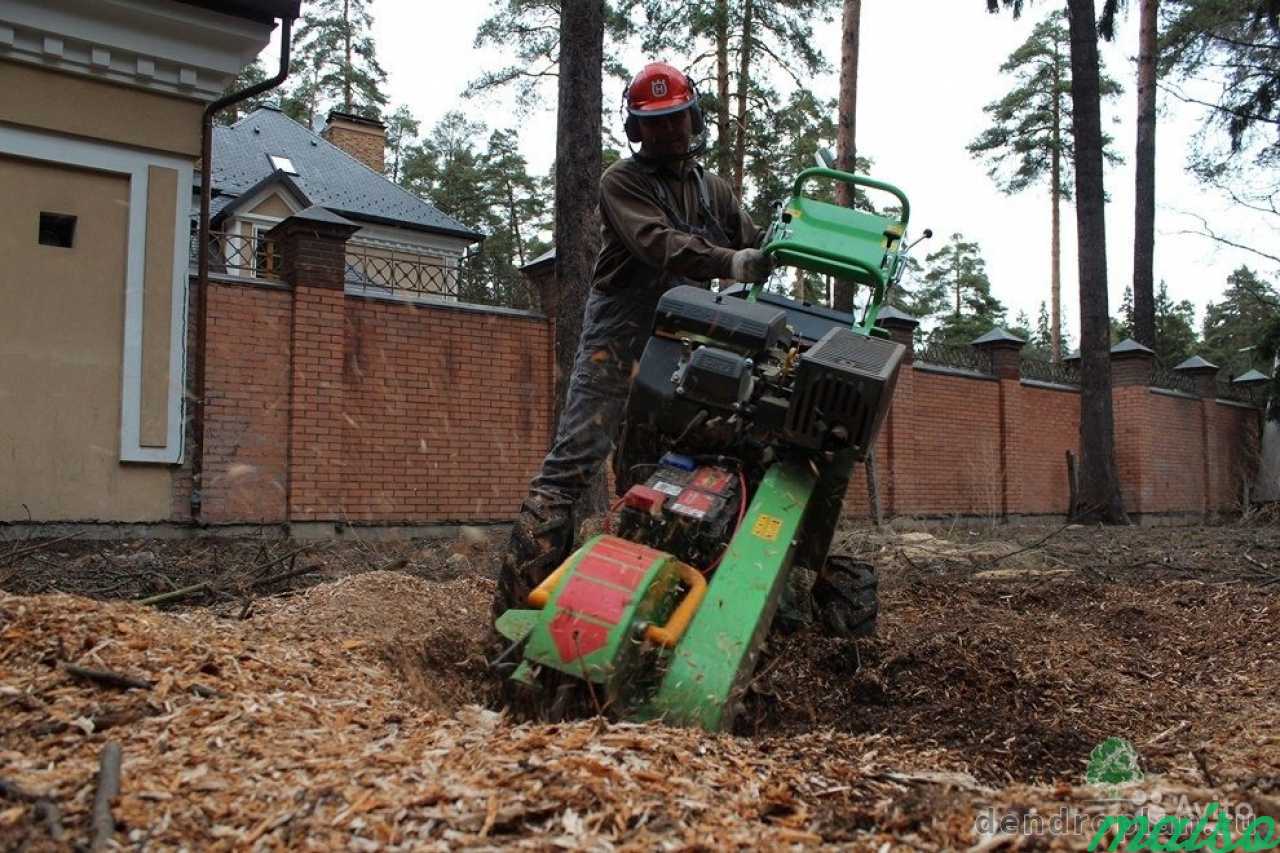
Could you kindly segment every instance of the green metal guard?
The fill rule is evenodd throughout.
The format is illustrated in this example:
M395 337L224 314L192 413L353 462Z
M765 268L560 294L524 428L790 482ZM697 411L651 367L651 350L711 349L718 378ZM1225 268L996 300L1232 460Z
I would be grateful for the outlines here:
M910 205L905 193L895 186L875 179L824 167L815 167L802 171L794 181L792 197L781 207L767 234L763 251L776 257L780 263L816 273L832 276L870 289L871 294L861 322L854 322L853 329L869 335L889 288L898 281L904 268L903 241L910 215ZM876 189L894 195L901 204L900 217L894 219L812 199L803 195L804 185L813 178L828 178L851 185ZM756 285L748 298L754 301L762 285Z
M794 541L817 479L811 467L803 464L779 463L768 471L754 495L741 526L729 544L723 567L713 575L707 594L669 662L659 689L649 704L639 710L638 717L718 731L729 729L739 709L741 696L753 673L756 656L773 618L793 558Z

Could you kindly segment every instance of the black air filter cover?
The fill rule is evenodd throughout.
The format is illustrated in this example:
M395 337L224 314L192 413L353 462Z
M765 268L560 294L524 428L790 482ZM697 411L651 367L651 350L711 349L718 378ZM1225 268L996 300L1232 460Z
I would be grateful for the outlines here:
M694 351L681 373L678 393L684 394L691 398L720 408L731 409L737 404L746 403L749 398L752 384L751 361L745 357L723 349L703 345Z
M785 434L791 442L814 449L831 449L850 445L865 453L872 443L887 412L905 350L901 344L862 335L847 329L836 328L828 332L812 347L802 355L786 419Z
M660 297L655 318L655 334L676 338L695 336L754 358L778 344L789 346L791 338L786 323L786 313L776 307L723 296L697 287L683 285L672 288Z

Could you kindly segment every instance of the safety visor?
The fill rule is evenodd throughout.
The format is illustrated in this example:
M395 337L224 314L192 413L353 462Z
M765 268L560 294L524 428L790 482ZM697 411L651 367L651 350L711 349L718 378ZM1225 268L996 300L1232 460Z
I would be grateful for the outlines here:
M628 107L629 115L642 119L648 117L656 117L675 113L692 107L695 99L690 95L686 94L683 98L676 96L648 101L643 108Z

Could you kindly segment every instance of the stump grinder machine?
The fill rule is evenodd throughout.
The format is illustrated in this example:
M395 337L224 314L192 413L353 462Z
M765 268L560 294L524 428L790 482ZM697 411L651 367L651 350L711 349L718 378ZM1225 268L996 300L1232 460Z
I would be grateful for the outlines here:
M715 731L731 729L787 581L804 519L823 465L854 465L871 446L888 408L905 349L875 325L879 310L906 266L909 201L901 189L869 178L821 167L806 169L795 179L791 198L777 207L762 248L781 265L853 282L867 295L853 315L763 292L762 285L735 286L719 293L688 286L671 288L660 299L651 336L633 378L614 471L623 494L606 519L606 533L589 538L528 597L529 609L508 609L495 625L510 644L494 664L512 690L530 693L551 720L563 716L567 705L631 720L658 720ZM802 193L815 178L842 182L895 195L899 208L888 217L826 203ZM850 562L848 588L854 589L860 633L875 629L874 574Z

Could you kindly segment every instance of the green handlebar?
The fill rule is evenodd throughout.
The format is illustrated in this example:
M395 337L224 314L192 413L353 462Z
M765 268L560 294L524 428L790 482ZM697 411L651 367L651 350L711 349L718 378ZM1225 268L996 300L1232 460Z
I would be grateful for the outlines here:
M811 167L803 171L796 177L793 187L793 196L801 196L802 185L809 179L815 177L824 177L850 184L878 189L893 195L901 202L901 211L900 222L905 227L908 223L910 211L909 201L905 193L895 186L875 179L825 167Z

